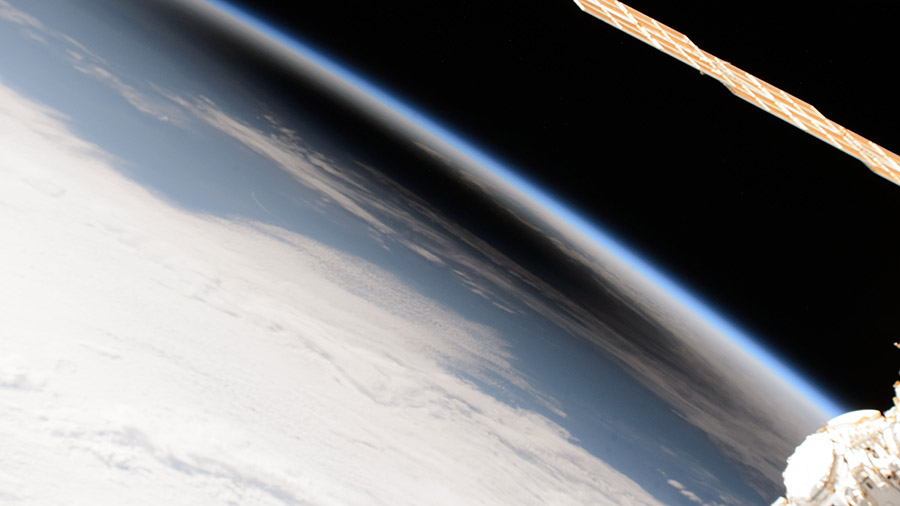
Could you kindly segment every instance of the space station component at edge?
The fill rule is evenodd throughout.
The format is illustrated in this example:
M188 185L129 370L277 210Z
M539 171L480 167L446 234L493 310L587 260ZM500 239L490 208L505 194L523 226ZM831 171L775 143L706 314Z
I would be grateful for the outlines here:
M666 53L682 62L719 81L737 96L790 123L802 130L855 157L867 165L872 171L900 186L900 156L826 118L813 106L697 47L687 36L616 0L573 0L582 10Z
M896 382L895 389L894 406L882 414L876 410L863 410L846 413L831 420L821 429L804 440L793 453L783 474L786 491L785 497L778 498L771 506L900 506L900 400L900 382Z

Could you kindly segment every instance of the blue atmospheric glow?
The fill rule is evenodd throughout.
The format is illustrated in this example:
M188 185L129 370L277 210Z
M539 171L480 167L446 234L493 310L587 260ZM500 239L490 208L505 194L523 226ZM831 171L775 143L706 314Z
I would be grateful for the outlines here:
M206 0L209 4L238 19L282 45L301 55L358 90L393 110L426 131L446 142L478 164L504 180L529 197L537 204L576 228L678 301L725 336L733 340L738 346L796 389L831 417L847 411L805 379L735 324L726 319L659 269L639 256L622 242L582 216L557 198L478 148L473 144L400 100L293 35L286 34L260 18L223 0Z

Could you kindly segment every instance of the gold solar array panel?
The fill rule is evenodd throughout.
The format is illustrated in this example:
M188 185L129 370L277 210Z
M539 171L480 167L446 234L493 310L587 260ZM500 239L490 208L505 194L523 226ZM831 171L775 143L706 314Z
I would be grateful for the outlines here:
M647 43L724 84L732 93L862 161L874 172L895 183L900 185L900 156L829 120L813 106L758 78L698 48L687 36L660 23L654 19L615 0L573 0L582 10Z

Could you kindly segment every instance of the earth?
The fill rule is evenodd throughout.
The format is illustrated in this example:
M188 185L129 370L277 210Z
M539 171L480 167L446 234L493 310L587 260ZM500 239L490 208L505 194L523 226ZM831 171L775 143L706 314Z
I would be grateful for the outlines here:
M338 63L225 3L127 0L0 0L0 228L0 428L0 500L7 504L417 504L583 504L766 505L781 494L785 460L806 435L834 414L836 409L749 340L620 244L516 174Z

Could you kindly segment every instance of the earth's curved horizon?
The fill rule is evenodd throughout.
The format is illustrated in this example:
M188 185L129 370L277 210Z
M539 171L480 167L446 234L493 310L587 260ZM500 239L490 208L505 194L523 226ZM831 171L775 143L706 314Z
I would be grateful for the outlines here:
M0 222L13 243L3 247L0 352L0 498L18 504L134 502L276 504L766 504L780 494L784 460L804 437L839 409L710 310L597 228L448 132L279 41L221 3L54 0L39 4L0 0Z

